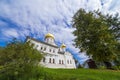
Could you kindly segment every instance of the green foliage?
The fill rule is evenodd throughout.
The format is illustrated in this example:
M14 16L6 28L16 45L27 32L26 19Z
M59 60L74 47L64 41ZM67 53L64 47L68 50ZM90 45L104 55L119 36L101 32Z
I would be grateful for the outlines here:
M120 54L120 51L118 47L120 44L119 40L120 38L120 23L119 19L118 14L114 16L107 14L108 15L103 15L101 12L97 11L92 11L86 12L85 10L81 9L74 15L73 20L73 28L75 28L75 31L73 33L76 37L74 41L75 42L75 46L81 50L79 51L84 51L86 52L88 56L90 56L96 61L100 62L109 61L107 62L114 60L118 57L118 54Z
M0 73L3 73L0 75L0 79L3 80L17 80L22 77L23 79L21 80L30 80L27 78L34 76L35 71L38 71L36 70L39 63L42 58L42 54L41 56L40 52L33 48L33 46L32 44L31 46L29 42L23 43L19 41L14 40L14 41L9 43L6 47L0 49Z
M99 69L106 69L105 66L100 66Z
M119 66L112 66L112 69L115 70L120 70Z

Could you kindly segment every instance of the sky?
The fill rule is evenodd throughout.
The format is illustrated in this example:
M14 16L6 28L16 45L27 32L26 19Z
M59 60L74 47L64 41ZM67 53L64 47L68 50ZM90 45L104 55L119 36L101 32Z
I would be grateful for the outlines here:
M75 13L81 8L85 9L87 11L91 11L99 9L99 10L105 14L107 13L111 14L120 13L120 0L0 0L0 46L6 46L6 43L10 41L14 38L16 38L24 41L26 38L26 36L30 36L34 38L39 40L44 41L44 38L45 34L50 33L52 33L55 37L55 41L60 47L60 44L65 43L67 46L67 50L72 53L72 54L75 58L79 60L80 64L81 63L87 59L89 58L84 54L86 53L79 53L79 49L75 48L73 45L74 42L73 41L75 37L72 33L74 30L74 28L72 28L72 18Z

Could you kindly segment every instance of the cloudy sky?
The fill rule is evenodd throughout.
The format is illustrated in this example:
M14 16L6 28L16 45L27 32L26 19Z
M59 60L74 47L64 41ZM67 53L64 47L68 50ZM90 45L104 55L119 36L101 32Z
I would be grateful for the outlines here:
M101 11L106 14L106 13L115 14L116 12L120 13L120 0L0 0L0 46L5 46L7 42L11 40L12 38L16 38L21 40L25 40L26 36L30 36L32 37L43 41L44 39L44 35L49 32L50 33L51 33L55 36L55 40L58 45L60 45L62 42L66 44L67 46L67 50L71 52L75 58L79 59L80 63L81 62L88 58L82 53L77 53L80 51L72 45L73 43L74 36L72 34L73 29L71 24L72 18L75 13L78 9L83 8L88 11L91 10L95 10L99 9Z

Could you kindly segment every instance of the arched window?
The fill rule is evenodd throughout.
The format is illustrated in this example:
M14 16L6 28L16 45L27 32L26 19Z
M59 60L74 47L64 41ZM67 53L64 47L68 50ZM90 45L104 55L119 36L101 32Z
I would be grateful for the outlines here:
M55 50L53 50L53 53L55 53Z
M72 64L72 61L70 59L70 64Z
M64 64L64 61L62 59L62 64Z
M53 63L55 63L55 59L53 59Z
M60 52L60 49L57 51Z
M44 47L41 47L41 51L43 48Z
M49 63L51 63L51 58L49 58Z
M46 39L46 42L50 41L48 40L50 39Z
M43 59L43 62L45 62L45 56Z
M59 64L61 64L61 60L59 60Z
M69 64L69 60L67 60L68 65Z
M48 50L51 52L51 49Z

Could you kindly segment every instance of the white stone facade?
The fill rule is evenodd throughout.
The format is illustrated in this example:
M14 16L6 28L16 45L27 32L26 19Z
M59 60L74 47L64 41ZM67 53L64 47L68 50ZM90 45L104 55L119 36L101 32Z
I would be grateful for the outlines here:
M27 41L30 41L33 45L34 43L34 49L35 47L38 51L43 52L41 53L45 56L44 57L41 61L40 64L41 64L46 67L51 68L76 68L74 59L72 55L70 54L72 53L70 53L65 50L66 46L65 45L61 45L61 47L59 47L55 44L54 39L55 38L50 36L46 37L45 35L45 42L39 41L35 39L29 37L28 36Z

